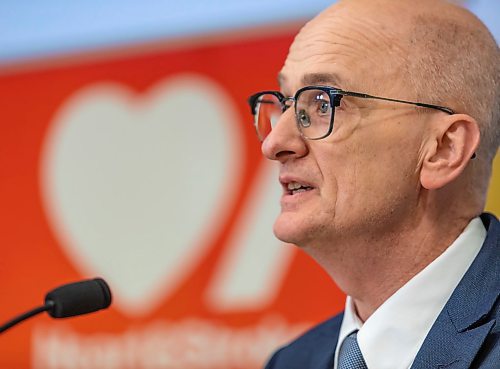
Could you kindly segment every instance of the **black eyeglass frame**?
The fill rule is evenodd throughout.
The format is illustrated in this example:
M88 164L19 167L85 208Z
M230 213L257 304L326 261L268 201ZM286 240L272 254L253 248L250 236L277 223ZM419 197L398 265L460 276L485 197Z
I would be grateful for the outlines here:
M442 106L430 104L390 98L376 96L363 93L348 91L329 86L317 85L301 87L293 97L285 97L280 91L262 91L252 95L247 99L250 106L252 115L256 116L257 112L256 107L259 97L263 95L270 94L278 98L282 108L282 113L288 109L291 105L286 105L286 101L293 101L297 127L301 135L305 138L311 140L319 140L325 138L331 134L333 130L333 126L335 111L335 107L340 106L341 99L345 96L350 96L360 98L381 100L417 106L420 107L433 109L441 111L451 115L456 113L450 108ZM310 138L304 135L300 127L300 124L298 120L296 108L298 98L303 92L310 90L321 90L330 96L330 105L332 110L330 120L329 129L323 136L316 138ZM255 119L254 124L257 128L257 123Z

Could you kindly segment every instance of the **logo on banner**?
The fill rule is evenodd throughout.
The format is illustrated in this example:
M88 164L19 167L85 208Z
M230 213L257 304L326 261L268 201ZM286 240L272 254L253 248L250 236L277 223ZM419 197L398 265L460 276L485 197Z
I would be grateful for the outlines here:
M182 282L196 271L227 222L241 186L250 185L242 182L243 143L237 115L230 99L218 84L204 76L189 74L167 78L141 94L135 93L123 84L99 82L77 91L62 105L47 134L42 165L42 188L48 218L66 254L76 268L85 276L99 275L107 279L114 293L114 306L127 316L145 316L170 298ZM120 359L119 364L146 368L144 353L156 347L173 363L198 367L192 358L194 344L197 357L206 357L206 352L196 351L197 342L205 342L200 349L215 341L227 353L217 358L212 355L213 367L242 364L241 359L256 365L264 359L262 352L287 338L303 327L288 325L278 317L266 319L247 330L233 329L198 319L164 322L102 339L90 340L68 330L37 329L34 339L34 360L39 368L71 367L71 356L85 357L99 368L116 367L104 364L106 355ZM215 311L224 312L263 308L275 298L294 255L294 248L281 245L273 236L271 226L279 210L280 187L277 183L275 167L266 162L255 175L246 205L240 213L225 242L228 246L220 256L208 287L204 293L205 304ZM253 351L241 356L249 340L256 345ZM180 340L184 335L186 344L180 349ZM129 352L121 357L116 350Z

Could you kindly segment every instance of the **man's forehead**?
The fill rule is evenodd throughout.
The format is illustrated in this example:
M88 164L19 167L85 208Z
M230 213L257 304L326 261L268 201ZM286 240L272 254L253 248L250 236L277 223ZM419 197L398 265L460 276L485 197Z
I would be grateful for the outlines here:
M412 40L415 22L421 18L437 12L455 21L467 15L462 9L445 1L433 0L418 0L420 7L416 7L411 0L380 0L376 2L372 0L346 0L340 1L324 11L303 27L292 44L285 64L278 78L278 83L288 94L303 86L323 84L345 89L368 88L378 89L385 80L392 84L403 73L408 62L409 51L414 47Z
M346 89L363 87L367 79L388 70L400 63L406 53L399 45L399 32L394 32L387 22L381 25L381 19L364 10L362 15L354 4L358 2L344 2L339 6L334 5L306 24L296 36L291 46L283 68L278 76L278 82L282 89L291 92L305 85L327 85ZM399 60L394 60L395 55L399 55Z

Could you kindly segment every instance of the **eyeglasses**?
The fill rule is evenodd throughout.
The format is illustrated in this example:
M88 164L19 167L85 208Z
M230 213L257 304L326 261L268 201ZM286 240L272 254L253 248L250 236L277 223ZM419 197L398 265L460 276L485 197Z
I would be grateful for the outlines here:
M334 125L335 108L340 106L341 101L344 96L350 96L360 98L381 100L418 106L442 111L448 114L454 114L453 110L449 108L441 106L374 96L362 93L346 91L337 88L326 86L307 86L298 90L293 97L286 97L281 93L277 91L263 91L250 96L248 101L254 118L254 123L258 137L262 141L267 137L281 116L290 106L294 105L296 122L298 130L303 137L310 140L319 140L328 136L332 133Z

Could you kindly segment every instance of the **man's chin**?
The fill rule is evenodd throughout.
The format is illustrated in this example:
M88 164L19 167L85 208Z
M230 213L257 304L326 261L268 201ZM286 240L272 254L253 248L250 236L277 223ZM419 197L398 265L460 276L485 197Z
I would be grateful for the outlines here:
M280 241L293 244L300 245L304 242L306 231L304 225L299 222L290 215L281 214L277 219L274 224L273 230L275 235Z

